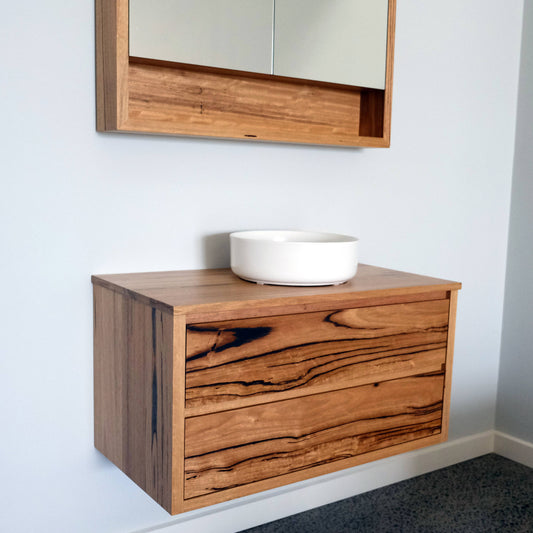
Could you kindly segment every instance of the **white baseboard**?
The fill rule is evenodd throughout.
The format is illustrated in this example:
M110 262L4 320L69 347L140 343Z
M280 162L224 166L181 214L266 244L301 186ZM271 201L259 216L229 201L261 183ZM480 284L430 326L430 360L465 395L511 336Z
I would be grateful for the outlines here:
M136 532L140 533L151 533L157 531L163 533L189 533L194 530L204 533L233 533L330 503L439 469L495 451L495 437L508 450L516 450L515 456L527 455L524 450L528 451L528 457L533 460L533 445L520 441L493 431L489 431L388 458L310 480L206 508L186 513L166 523Z
M523 440L495 430L495 439L494 452L507 458L533 468L533 444Z

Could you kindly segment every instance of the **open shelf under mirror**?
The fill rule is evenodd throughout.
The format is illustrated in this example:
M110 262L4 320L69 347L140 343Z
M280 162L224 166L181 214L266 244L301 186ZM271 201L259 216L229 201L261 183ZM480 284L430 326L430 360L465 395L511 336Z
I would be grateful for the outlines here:
M386 147L390 146L390 127L394 41L395 9L396 0L389 0L385 89L359 87L217 68L134 57L129 55L129 0L96 0L97 130L102 131L164 134L347 146Z

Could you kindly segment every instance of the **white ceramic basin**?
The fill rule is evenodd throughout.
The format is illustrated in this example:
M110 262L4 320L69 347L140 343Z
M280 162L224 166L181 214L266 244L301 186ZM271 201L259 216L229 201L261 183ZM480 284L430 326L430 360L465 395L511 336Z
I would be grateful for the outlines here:
M262 284L308 286L341 284L354 276L357 270L357 247L358 239L350 236L335 234L299 231L245 231L230 233L231 263L231 270L240 278Z

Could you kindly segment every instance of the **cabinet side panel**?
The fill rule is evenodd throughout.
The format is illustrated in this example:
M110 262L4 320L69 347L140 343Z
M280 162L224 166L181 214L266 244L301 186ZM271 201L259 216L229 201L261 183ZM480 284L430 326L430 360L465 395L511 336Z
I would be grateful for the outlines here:
M95 286L95 342L94 346L95 402L95 446L154 499L167 510L171 510L172 425L173 316L109 290Z
M451 396L452 374L453 358L455 338L455 331L458 290L450 291L449 310L448 336L447 340L446 357L446 377L444 385L443 404L442 438L443 441L447 440L448 436Z
M359 135L363 136L378 137L383 137L384 131L384 101L385 95L384 91L372 90L364 90L361 94L361 109L359 131Z
M172 453L172 514L180 513L184 511L183 503L184 497L184 421L185 399L185 361L186 339L186 325L184 316L173 316L173 323L174 332L173 345L173 392L171 401L173 412Z
M125 446L125 375L124 371L126 355L125 330L123 326L127 313L123 299L118 294L94 284L93 288L94 334L94 439L95 447L120 468L124 470Z
M128 345L126 403L128 407L126 419L127 433L127 454L125 464L125 472L162 506L170 512L171 508L172 456L172 368L173 346L173 316L154 308L129 299L128 303L129 311L128 322L126 326Z

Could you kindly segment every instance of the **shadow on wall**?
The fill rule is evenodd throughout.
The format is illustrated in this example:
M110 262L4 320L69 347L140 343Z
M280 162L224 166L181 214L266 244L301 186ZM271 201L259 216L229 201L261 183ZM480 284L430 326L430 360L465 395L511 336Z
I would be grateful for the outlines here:
M202 238L204 268L230 268L230 245L229 232L225 233L220 233L207 235Z

